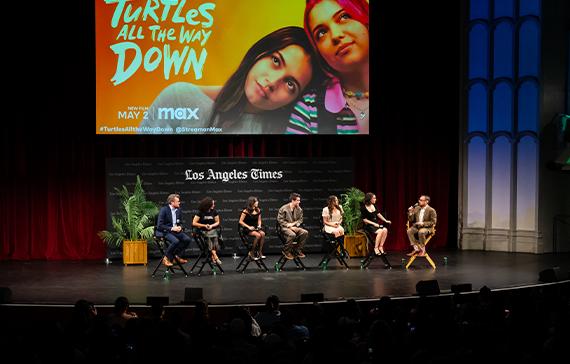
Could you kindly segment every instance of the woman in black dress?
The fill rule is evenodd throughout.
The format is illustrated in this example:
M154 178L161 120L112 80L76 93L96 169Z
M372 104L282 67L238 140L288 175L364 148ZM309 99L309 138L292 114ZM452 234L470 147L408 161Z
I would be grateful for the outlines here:
M249 235L254 237L253 245L251 250L248 254L251 259L257 260L267 258L262 253L265 237L265 233L262 229L261 215L261 211L257 197L251 196L248 199L246 206L242 211L240 215L239 223L243 230L244 235Z
M365 230L375 237L375 242L374 251L376 255L381 255L385 254L383 247L387 237L388 231L386 227L382 224L391 224L390 220L385 219L375 206L376 200L376 195L370 192L365 195L364 204L361 209L361 215L364 225Z

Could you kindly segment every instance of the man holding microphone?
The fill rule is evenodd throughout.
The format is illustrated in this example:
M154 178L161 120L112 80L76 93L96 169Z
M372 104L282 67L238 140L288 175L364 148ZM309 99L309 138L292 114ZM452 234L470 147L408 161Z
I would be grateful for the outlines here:
M411 256L416 255L421 256L425 256L425 243L428 235L433 234L437 219L437 214L435 209L429 206L430 197L426 195L421 195L418 201L415 205L408 208L408 216L409 226L407 233L411 244L414 250L406 255ZM414 236L417 234L419 239Z

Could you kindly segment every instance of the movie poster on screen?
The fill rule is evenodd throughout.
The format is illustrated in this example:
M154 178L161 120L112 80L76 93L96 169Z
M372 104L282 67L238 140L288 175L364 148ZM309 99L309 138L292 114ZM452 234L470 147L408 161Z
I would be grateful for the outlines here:
M267 134L368 134L368 90L345 90L335 70L327 66L313 38L317 36L322 45L330 35L330 50L334 57L348 59L354 55L367 59L368 25L353 19L335 0L322 0L313 13L317 22L326 28L309 33L303 28L306 0L95 0L96 61L96 134L172 134L176 135ZM331 109L331 95L342 96ZM366 3L366 23L368 18L368 1L353 0ZM343 110L350 106L353 112L348 115ZM332 38L335 33L340 42Z

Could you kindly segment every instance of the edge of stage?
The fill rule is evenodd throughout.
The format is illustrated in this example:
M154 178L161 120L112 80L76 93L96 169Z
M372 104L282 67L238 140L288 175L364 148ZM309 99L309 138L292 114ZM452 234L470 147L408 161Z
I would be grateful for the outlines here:
M125 266L117 260L107 264L102 261L0 261L0 287L8 287L11 292L11 303L19 305L72 305L79 299L86 299L98 305L112 305L117 297L126 296L133 305L145 305L148 296L169 297L169 305L182 305L184 300L185 288L202 288L203 298L212 305L261 305L269 295L276 294L284 304L301 302L301 294L322 294L325 302L343 301L348 299L365 300L376 300L384 296L394 298L413 297L416 293L416 284L420 281L437 280L441 293L450 292L452 285L470 283L474 292L485 286L494 289L503 289L539 284L539 272L553 267L559 280L568 279L570 270L570 253L540 254L473 251L429 251L438 268L433 270L425 259L417 259L409 269L404 268L401 260L407 258L403 252L392 252L387 256L394 269L385 269L381 259L375 259L368 269L360 269L361 257L354 257L348 260L349 270L344 269L332 259L325 271L317 266L323 254L311 253L303 260L308 269L303 271L296 268L294 262L289 262L282 271L276 272L272 269L279 256L268 256L266 262L269 272L259 271L254 263L250 264L244 274L235 271L239 260L231 257L222 257L225 274L213 274L207 265L200 277L193 273L186 277L179 271L164 277L162 267L153 279L151 275L159 259L149 261L149 265L135 265ZM190 264L195 258L191 257Z

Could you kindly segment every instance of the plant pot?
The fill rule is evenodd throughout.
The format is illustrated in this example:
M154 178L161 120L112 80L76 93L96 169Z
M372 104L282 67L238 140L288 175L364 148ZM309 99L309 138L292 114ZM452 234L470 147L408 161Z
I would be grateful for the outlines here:
M128 241L124 240L123 243L123 261L124 265L133 264L142 264L146 265L148 261L147 256L147 250L148 246L147 241L143 240L135 241Z
M361 233L357 233L355 234L346 234L344 238L344 242L345 248L348 252L351 257L359 257L368 256L368 247L367 240L365 235Z

